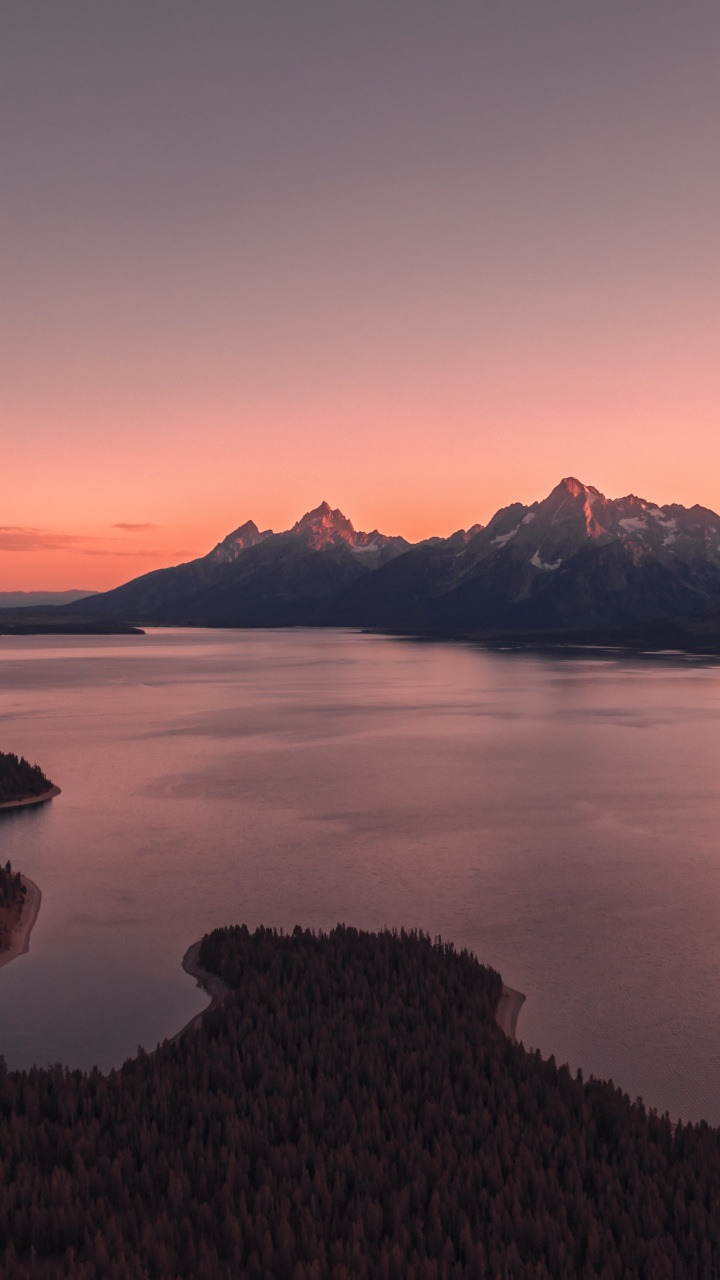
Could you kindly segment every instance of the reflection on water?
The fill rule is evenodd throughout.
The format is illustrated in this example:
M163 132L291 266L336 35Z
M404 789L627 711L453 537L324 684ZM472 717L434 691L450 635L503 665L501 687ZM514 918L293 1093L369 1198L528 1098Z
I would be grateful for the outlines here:
M576 660L487 653L456 645L418 644L343 632L161 632L139 637L6 639L0 641L0 746L35 758L64 792L46 807L0 814L0 851L40 885L44 900L28 954L0 972L0 1048L11 1066L52 1061L108 1067L180 1028L205 1001L179 967L186 946L214 925L237 921L283 926L415 926L470 947L527 995L518 1026L523 1041L589 1072L610 1076L627 1091L670 1113L720 1122L720 830L719 815L720 673L714 665L607 657Z

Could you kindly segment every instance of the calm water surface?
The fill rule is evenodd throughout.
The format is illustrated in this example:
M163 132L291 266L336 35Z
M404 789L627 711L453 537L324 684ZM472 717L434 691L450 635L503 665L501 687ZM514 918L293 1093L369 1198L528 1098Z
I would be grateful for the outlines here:
M186 947L212 926L231 922L328 928L340 920L373 930L384 925L418 927L472 949L527 996L518 1027L525 1044L606 1077L672 1115L720 1121L720 668L698 662L590 657L578 660L486 653L461 646L413 643L343 632L155 632L143 637L0 639L0 746L37 759L63 792L43 808L0 815L0 852L39 884L44 895L29 954L0 971L0 1050L12 1067L53 1062L108 1068L179 1029L206 1002L179 966Z

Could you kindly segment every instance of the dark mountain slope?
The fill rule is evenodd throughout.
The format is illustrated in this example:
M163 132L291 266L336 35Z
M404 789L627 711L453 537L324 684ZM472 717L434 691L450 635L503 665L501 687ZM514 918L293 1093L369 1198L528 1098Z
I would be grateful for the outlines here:
M642 651L668 652L683 651L699 655L720 655L720 605L716 604L700 613L638 622L617 626L602 625L592 629L579 630L511 632L506 635L496 631L491 635L463 632L463 638L473 638L492 645L525 644L542 647L613 646Z
M468 575L441 605L443 618L451 625L524 629L541 627L608 626L644 619L670 616L703 608L708 601L705 593L681 575L675 568L650 557L639 564L626 544L616 542L582 548L570 556L554 576L540 577L533 574L527 562L517 561L515 548L501 562L485 563ZM720 592L719 573L715 581L715 591ZM427 609L425 616L429 622L433 612Z
M307 607L303 620L310 625L375 626L391 628L423 625L433 602L445 600L458 582L459 549L451 540L417 545L362 579L348 585L341 591L314 607Z
M92 602L93 615L100 617L131 619L142 618L148 622L178 620L185 616L189 602L197 592L222 579L223 573L222 565L205 557L179 566L152 571L117 588L93 597ZM65 609L66 614L86 615L88 611L87 601L80 601Z
M217 623L234 626L277 626L297 624L308 605L335 593L349 582L365 574L366 570L345 544L331 544L319 552L289 533L255 546L234 561L230 572L212 578L183 600L183 619L193 623ZM164 603L159 616L168 616L168 606ZM175 611L175 605L170 605L170 617Z

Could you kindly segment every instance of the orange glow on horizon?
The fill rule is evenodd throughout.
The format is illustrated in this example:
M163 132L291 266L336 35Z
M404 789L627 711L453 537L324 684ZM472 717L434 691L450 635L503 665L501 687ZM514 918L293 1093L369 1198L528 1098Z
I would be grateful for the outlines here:
M3 429L0 590L105 589L156 568L204 554L246 519L280 531L325 499L357 527L418 540L488 520L501 505L541 499L568 473L614 498L633 492L650 500L720 508L717 203L718 7L623 5L326 5L327 20L308 21L301 5L272 5L220 5L209 23L194 5L175 6L170 29L161 6L142 6L142 38L125 6L101 6L90 24L19 5L0 50L4 93L17 104L5 131L0 367Z
M238 499L229 492L200 501L191 524L186 521L188 501L170 504L165 489L162 525L148 519L75 524L60 521L63 503L55 502L54 525L6 525L0 528L0 591L65 590L74 589L105 590L146 573L207 554L226 535L250 518L261 528L281 532L323 500L341 509L359 531L377 528L385 534L400 534L413 543L435 535L444 536L478 522L486 524L498 508L517 501L529 504L544 497L564 475L576 475L583 483L593 484L611 498L633 493L660 504L678 501L689 507L696 502L716 510L720 507L720 490L714 498L715 485L694 486L692 476L678 476L675 482L655 468L648 468L648 479L618 480L605 465L606 479L589 465L558 465L534 483L526 465L513 471L508 461L493 484L487 474L482 485L472 485L472 477L462 476L455 486L425 482L416 494L405 491L392 496L385 492L369 496L361 491L357 477L352 485L307 479L296 493L289 479L270 493L267 486L254 497L244 492Z

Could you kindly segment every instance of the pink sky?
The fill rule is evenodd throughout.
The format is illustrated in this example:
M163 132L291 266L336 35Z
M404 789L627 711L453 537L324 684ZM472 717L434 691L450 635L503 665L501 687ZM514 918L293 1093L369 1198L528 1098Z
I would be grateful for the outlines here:
M563 475L572 474L608 493L720 507L720 256L717 252L720 9L660 0L487 5L371 0L364 6L220 3L202 8L186 3L108 7L72 0L57 13L31 1L11 4L0 59L0 93L10 125L3 140L2 459L0 590L100 588L204 552L245 519L280 530L325 498L362 527L417 539L487 520L500 505L543 497Z

